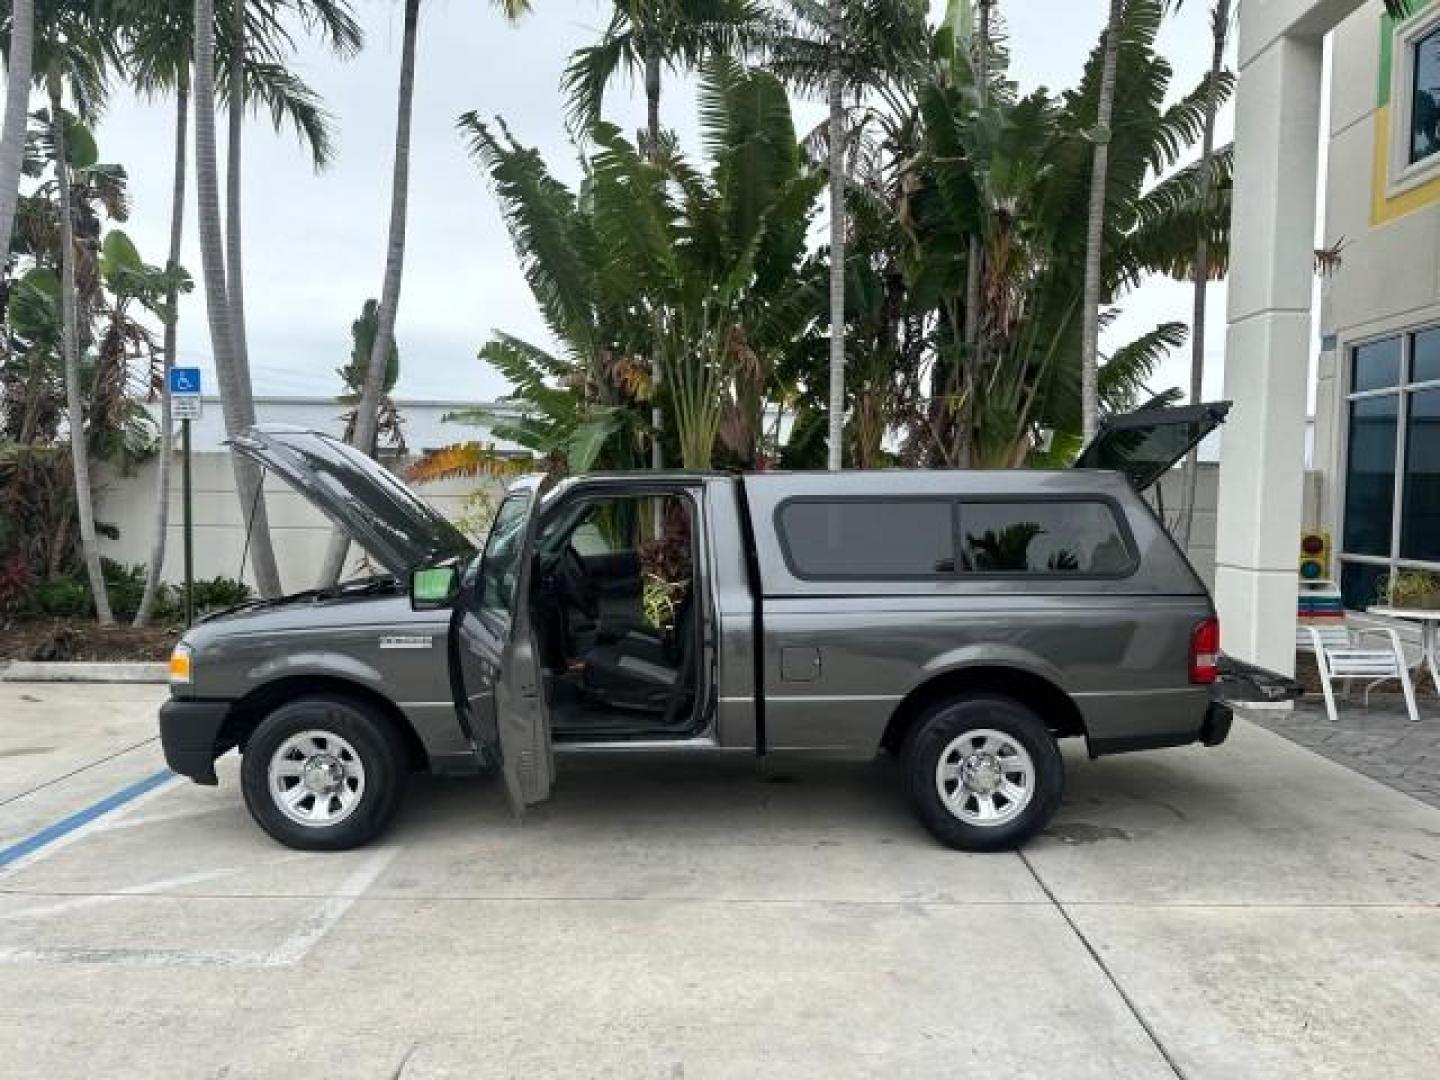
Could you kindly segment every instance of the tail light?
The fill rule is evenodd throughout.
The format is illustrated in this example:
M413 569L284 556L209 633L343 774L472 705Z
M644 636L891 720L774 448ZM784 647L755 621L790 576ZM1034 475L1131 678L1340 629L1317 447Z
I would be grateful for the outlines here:
M1192 684L1212 684L1217 678L1220 647L1220 629L1218 619L1211 617L1196 625L1192 632L1189 656L1189 679Z

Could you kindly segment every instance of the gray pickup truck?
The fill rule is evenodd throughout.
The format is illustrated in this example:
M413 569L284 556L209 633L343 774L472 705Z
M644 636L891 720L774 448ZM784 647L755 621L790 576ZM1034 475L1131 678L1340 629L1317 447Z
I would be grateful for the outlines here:
M578 476L552 485L530 476L509 485L482 551L376 462L324 434L262 425L236 438L234 448L290 483L351 535L383 572L359 582L243 604L197 623L176 647L159 727L170 767L202 784L217 784L216 757L238 746L244 799L257 822L280 842L302 849L347 849L375 837L398 810L409 773L498 771L516 811L550 796L557 750L895 753L914 813L943 844L972 851L1013 847L1045 826L1061 799L1064 774L1058 739L1083 738L1091 756L1225 740L1232 715L1215 693L1219 624L1205 587L1139 494L1225 417L1224 404L1133 413L1111 420L1071 470L611 474Z

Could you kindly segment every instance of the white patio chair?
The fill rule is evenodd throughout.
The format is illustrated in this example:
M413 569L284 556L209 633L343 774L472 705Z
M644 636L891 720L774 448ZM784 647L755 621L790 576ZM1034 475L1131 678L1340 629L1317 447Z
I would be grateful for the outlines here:
M1354 630L1341 623L1330 625L1297 625L1296 647L1313 651L1329 717L1332 722L1339 722L1332 682L1341 680L1343 694L1348 698L1352 681L1357 678L1368 680L1363 697L1364 704L1368 707L1370 690L1382 682L1396 678L1401 684L1410 721L1418 722L1419 718L1413 686L1399 636L1394 628L1373 627ZM1379 646L1364 644L1366 638L1377 638L1385 643Z

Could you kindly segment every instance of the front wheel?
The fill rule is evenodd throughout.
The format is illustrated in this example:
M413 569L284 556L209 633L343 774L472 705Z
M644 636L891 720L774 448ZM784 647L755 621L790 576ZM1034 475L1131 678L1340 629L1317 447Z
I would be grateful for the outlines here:
M1017 847L1045 826L1061 803L1065 767L1054 738L1034 710L1010 698L976 693L940 702L919 719L907 738L902 757L905 788L915 814L930 832L945 845L964 851L993 851Z
M302 850L345 850L363 845L384 830L400 804L407 775L404 750L390 725L364 703L337 696L312 696L288 702L267 715L245 745L241 771L242 789L250 814L265 831L285 845Z

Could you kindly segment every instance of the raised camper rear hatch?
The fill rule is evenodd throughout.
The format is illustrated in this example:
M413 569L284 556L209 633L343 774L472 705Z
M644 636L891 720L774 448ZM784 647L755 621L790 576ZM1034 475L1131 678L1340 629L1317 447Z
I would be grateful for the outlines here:
M1230 401L1187 406L1145 409L1101 419L1097 434L1074 461L1072 468L1118 471L1125 474L1136 491L1147 490L1189 451L1224 422L1231 407Z

